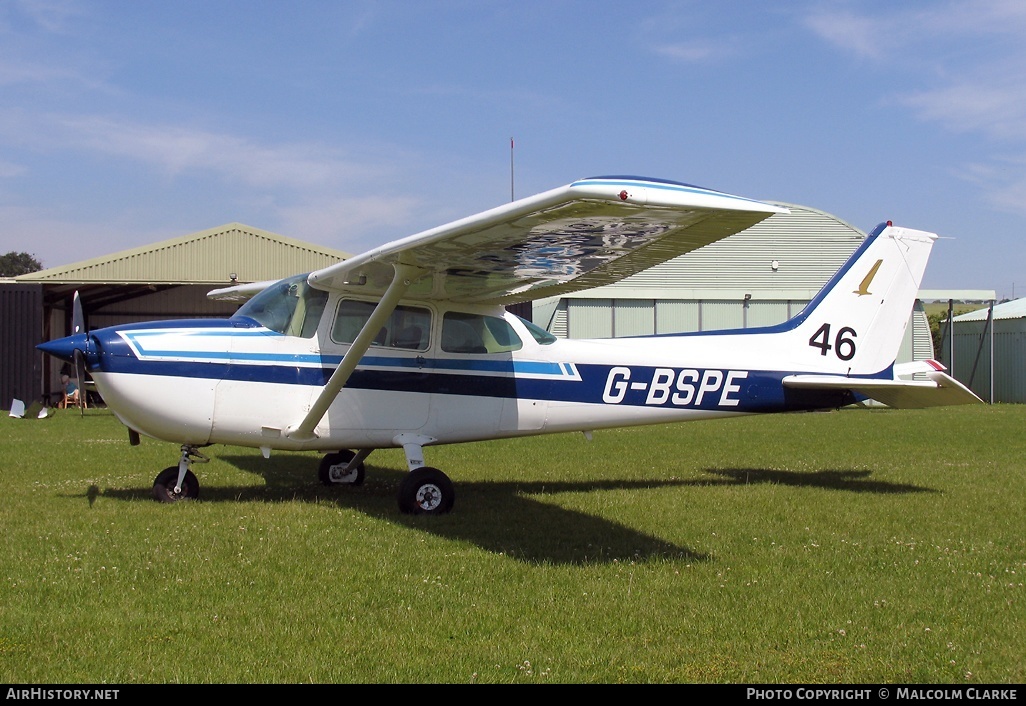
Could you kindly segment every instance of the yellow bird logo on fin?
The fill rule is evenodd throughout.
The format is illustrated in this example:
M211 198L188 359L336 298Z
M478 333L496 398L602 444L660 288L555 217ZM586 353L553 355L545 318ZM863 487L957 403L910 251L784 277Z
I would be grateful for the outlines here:
M853 293L854 293L860 296L872 294L871 293L868 288L878 271L882 263L882 259L876 261L858 287Z

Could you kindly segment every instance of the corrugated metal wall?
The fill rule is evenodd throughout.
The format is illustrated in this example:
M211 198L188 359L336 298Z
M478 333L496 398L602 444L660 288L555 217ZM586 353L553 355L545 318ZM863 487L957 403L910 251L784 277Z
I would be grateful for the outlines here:
M740 233L637 274L605 289L631 289L646 288L661 290L684 288L694 290L725 289L743 289L745 293L766 292L778 292L784 290L806 290L809 300L845 261L865 238L865 233L824 212L795 205L787 205L792 213L775 215Z
M206 294L213 288L209 285L184 285L169 290L165 290L108 305L90 312L88 323L90 330L118 324L140 322L156 320L201 317L230 317L238 308L238 303L207 300Z
M776 325L784 322L801 312L808 301L764 301L758 302L708 301L606 299L562 299L556 308L548 330L558 337L579 338L610 338L732 329L742 329ZM922 303L916 300L897 358L898 362L936 358L928 319Z
M749 328L779 324L789 319L806 305L807 301L738 301L713 299L700 301L635 299L569 298L558 309L549 330L555 335L573 338L605 338Z
M613 311L611 305L611 300L599 299L584 299L580 300L569 300L567 310L567 337L572 338L609 338L614 336L613 323Z
M0 409L7 411L11 410L11 402L15 398L29 404L42 394L41 377L42 354L34 348L42 339L42 318L43 302L42 285L0 285L0 385Z
M993 322L993 402L1004 403L1026 403L1026 318L998 319ZM944 361L951 369L953 376L971 389L985 401L991 401L991 338L986 321L956 322L954 330L954 363Z
M922 302L917 300L914 306L910 325L906 330L905 338L898 355L898 361L924 360L937 358L933 346L933 341L928 318Z

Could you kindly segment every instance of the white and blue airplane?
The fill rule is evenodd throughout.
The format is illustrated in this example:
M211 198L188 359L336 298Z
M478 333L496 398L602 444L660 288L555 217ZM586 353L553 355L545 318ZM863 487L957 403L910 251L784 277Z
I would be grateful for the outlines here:
M425 446L501 438L764 413L833 409L869 398L896 408L982 402L934 361L894 364L936 235L886 224L877 227L803 311L786 323L764 328L597 340L562 340L510 313L505 306L607 284L745 229L785 208L677 182L633 177L586 178L380 247L323 269L277 281L235 286L210 292L210 298L246 301L228 320L176 320L81 330L81 313L75 313L77 333L38 347L87 370L106 404L128 428L133 445L141 434L182 445L179 461L156 476L153 496L164 503L198 497L199 485L191 465L208 460L199 449L214 444L277 449L322 451L319 475L325 485L362 483L365 459L376 448L403 448L409 472L398 490L399 509L406 513L440 514L452 510L454 485L443 472L424 463Z

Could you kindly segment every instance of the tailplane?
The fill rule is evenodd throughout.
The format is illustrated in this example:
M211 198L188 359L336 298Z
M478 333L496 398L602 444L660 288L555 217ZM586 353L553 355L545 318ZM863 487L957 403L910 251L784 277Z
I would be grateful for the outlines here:
M913 371L922 375L926 379L911 379L903 377L897 370L903 366L895 366L896 375L892 378L853 378L836 376L804 374L785 377L782 382L785 387L800 389L851 391L861 398L871 399L893 408L920 408L982 403L981 399L967 387L944 372L945 367L933 359L904 365L924 365L924 369Z

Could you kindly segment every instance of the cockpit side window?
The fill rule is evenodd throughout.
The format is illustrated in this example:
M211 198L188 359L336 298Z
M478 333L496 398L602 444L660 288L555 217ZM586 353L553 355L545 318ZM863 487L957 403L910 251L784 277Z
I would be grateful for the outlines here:
M307 282L307 274L302 274L280 281L270 286L244 304L233 317L246 317L256 321L268 329L286 335L309 338L315 334L328 297L328 292L311 287Z
M386 323L377 333L371 345L402 349L422 351L428 348L430 337L431 311L423 308L400 305L393 312ZM344 298L339 304L330 336L334 342L344 344L352 343L363 328L375 307L375 303Z

